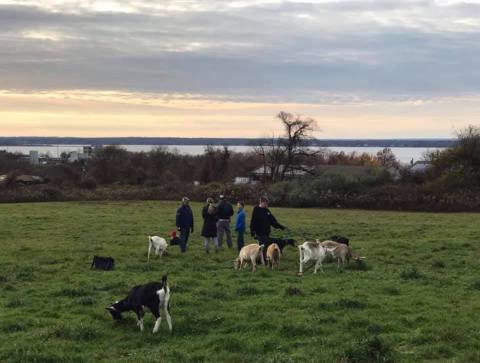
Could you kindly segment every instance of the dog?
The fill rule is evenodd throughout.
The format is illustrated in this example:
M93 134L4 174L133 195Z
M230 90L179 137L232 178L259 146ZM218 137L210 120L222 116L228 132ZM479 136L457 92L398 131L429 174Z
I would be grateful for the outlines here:
M335 235L331 237L330 238L329 240L343 244L347 245L348 247L349 243L349 239L347 237L336 235Z

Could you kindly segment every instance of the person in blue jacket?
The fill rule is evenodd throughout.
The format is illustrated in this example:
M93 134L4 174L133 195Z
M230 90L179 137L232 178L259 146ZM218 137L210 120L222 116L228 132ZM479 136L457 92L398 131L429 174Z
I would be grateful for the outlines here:
M180 234L180 246L181 252L186 252L188 239L190 234L194 232L194 223L193 214L190 206L189 205L189 198L183 196L182 203L179 207L176 212L176 226Z
M237 233L237 247L240 252L241 248L244 246L244 237L246 226L246 217L244 209L244 202L240 201L237 203L238 211L237 210L236 225L235 230Z

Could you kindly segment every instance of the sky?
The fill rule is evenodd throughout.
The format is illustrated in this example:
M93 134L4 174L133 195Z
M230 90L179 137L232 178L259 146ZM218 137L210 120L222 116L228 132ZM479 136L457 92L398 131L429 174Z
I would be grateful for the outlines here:
M316 119L319 127L314 136L321 138L430 138L452 137L454 132L470 124L480 124L480 0L461 1L455 0L244 0L106 0L0 0L0 136L100 136L257 137L281 133L280 123L274 116L281 110Z

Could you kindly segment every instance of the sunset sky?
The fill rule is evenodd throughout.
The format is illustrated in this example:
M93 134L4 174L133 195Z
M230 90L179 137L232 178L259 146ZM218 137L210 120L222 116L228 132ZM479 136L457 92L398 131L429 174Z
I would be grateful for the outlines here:
M0 0L0 136L158 136L201 137L256 137L281 131L274 115L283 110L315 118L321 128L316 135L321 138L451 137L454 131L469 124L480 124L480 1L434 0L315 0L311 1L291 0L160 0L113 0L103 1L81 0Z

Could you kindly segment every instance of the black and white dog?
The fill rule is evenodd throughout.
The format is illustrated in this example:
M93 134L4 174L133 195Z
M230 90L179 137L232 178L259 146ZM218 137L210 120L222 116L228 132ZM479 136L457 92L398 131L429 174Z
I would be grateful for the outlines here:
M269 237L268 241L268 245L275 243L278 245L281 251L282 253L283 251L283 249L288 245L295 247L295 242L297 242L293 239L286 239ZM267 246L264 248L266 249L269 247Z
M96 254L93 258L92 263L90 268L93 269L95 266L95 269L108 270L113 270L115 265L115 261L112 257L108 257L96 256Z
M172 330L172 326L169 303L170 297L170 290L167 281L167 277L166 275L162 277L162 282L151 282L144 285L139 285L132 288L126 298L117 302L106 308L110 313L114 320L122 320L122 313L128 311L134 311L137 316L137 324L142 332L144 328L143 324L144 307L147 307L152 313L156 319L155 325L153 329L153 333L156 333L160 327L161 319L160 312L163 308L170 332Z

